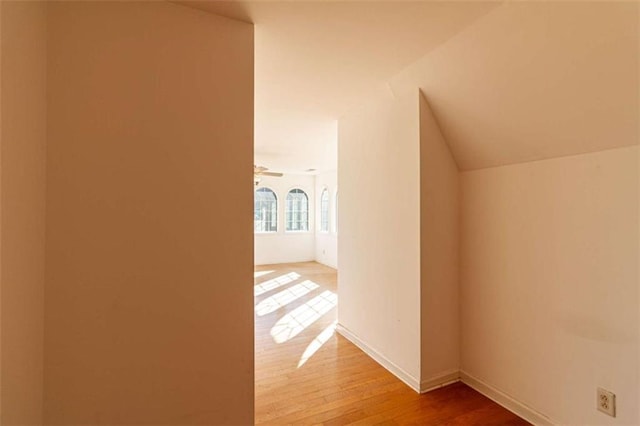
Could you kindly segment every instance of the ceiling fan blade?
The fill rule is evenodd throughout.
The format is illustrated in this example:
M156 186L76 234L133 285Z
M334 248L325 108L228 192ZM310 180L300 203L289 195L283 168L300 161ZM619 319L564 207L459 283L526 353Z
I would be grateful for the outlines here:
M282 177L283 175L283 173L275 172L260 172L259 175L264 176Z

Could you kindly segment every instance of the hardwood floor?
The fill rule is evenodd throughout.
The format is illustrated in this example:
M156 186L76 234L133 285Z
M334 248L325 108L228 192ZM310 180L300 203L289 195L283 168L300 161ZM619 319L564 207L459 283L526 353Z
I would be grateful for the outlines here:
M350 424L369 425L373 424L470 425L528 425L525 421L463 384L456 383L422 395L416 393L347 340L334 332L337 310L336 271L314 262L256 267L256 324L256 384L256 425L312 424L339 425Z

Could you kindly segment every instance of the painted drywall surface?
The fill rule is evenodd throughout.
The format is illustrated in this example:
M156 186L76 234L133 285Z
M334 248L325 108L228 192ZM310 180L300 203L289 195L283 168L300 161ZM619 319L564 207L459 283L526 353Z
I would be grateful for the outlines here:
M637 292L637 298L638 302L637 306L640 306L640 248L637 252L637 275L639 278L637 284L638 288ZM637 188L637 204L639 205L638 210L638 221L640 224L640 173L639 171L637 179L638 183ZM640 355L640 327L638 327L637 332L637 350ZM640 164L640 149L636 149L636 156L637 164ZM640 387L640 365L637 369L637 382ZM637 324L640 324L640 308L637 311ZM637 406L637 416L640 420L640 403ZM640 241L640 226L638 226L637 233L638 241ZM640 7L638 10L639 20L640 23ZM639 59L640 57L640 43L639 45ZM639 123L639 134L640 132L640 121ZM639 96L640 94L640 85L639 87Z
M639 378L638 305L638 146L589 154L462 173L461 312L462 340L462 369L470 374L562 424L638 424ZM617 395L617 418L612 418L596 411L596 389L599 385Z
M420 176L421 296L421 381L426 382L459 370L460 343L459 304L459 173L454 159L425 98L420 94Z
M2 271L1 241L2 237L2 227L1 223L2 211L2 201L1 197L2 193L2 172L1 152L2 142L2 84L2 47L1 49L2 41L2 7L0 4L0 422L3 420L1 419L2 413L2 403L3 397L1 384L3 379L2 372L2 327L1 323L2 315L2 281L1 277Z
M640 143L637 122L640 111L639 29L638 2L505 2L390 79L389 86L395 94L413 92L418 86L427 94L434 113L461 169L468 170L602 150Z
M315 225L314 212L315 191L314 176L308 175L300 175L286 174L281 177L275 177L263 176L258 188L268 188L275 192L278 202L278 223L277 232L269 233L254 233L254 261L256 265L300 262L311 261L315 259L315 246L314 229ZM295 188L302 189L307 194L309 201L309 232L285 232L285 202L288 192Z
M4 1L0 3L1 15L2 94L1 99L2 122L1 171L2 236L1 241L1 288L2 392L0 423L8 425L42 424L43 348L43 337L45 226L46 104L46 4L42 2L16 2Z
M256 265L261 265L302 262L313 261L315 257L314 246L314 237L312 233L284 233L279 231L278 233L256 234L254 242L255 248L255 252L254 261Z
M333 170L328 172L320 173L315 176L316 208L315 259L318 262L334 268L338 267L338 263L337 243L338 235L336 226L337 222L336 195L338 190L337 171ZM329 196L329 224L328 231L324 232L320 230L321 212L321 199L322 193L325 188L328 192Z
M53 2L49 4L48 35L48 113L44 400L46 424L249 424L253 422L252 187L253 91L253 26L164 2Z
M419 382L420 372L420 226L419 102L416 93L399 99L369 106L359 112L341 118L339 122L339 154L338 179L340 183L340 237L338 241L340 271L339 296L339 324Z

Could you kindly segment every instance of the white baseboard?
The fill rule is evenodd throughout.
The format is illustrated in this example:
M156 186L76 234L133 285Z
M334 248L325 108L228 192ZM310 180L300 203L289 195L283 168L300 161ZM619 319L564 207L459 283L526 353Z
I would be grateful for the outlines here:
M554 421L543 414L515 399L507 394L461 370L459 373L461 381L500 405L536 426L554 426L560 424Z
M355 345L386 369L418 393L425 393L449 384L460 381L512 412L536 426L555 426L560 424L507 394L462 370L452 370L421 381L411 375L364 342L360 338L340 324L336 325L336 331Z
M337 270L338 269L337 264L335 265L329 262L322 261L316 258L314 261L325 266L327 266L329 267Z
M426 393L430 391L459 381L460 379L460 371L456 369L457 370L451 370L447 372L436 375L431 378L427 379L421 381L420 386L420 393Z
M418 393L420 393L421 384L420 381L389 360L384 356L369 346L346 328L340 324L337 324L336 331L359 348L386 369Z
M293 259L289 258L283 259L269 259L267 262L263 259L259 260L254 257L254 266L271 266L295 263L315 262L317 260L314 258L305 258Z

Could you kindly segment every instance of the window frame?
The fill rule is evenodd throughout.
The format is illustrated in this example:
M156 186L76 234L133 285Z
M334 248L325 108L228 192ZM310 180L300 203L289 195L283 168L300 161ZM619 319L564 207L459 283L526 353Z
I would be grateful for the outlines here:
M334 196L334 200L333 211L334 215L333 226L333 230L334 234L338 235L338 190L336 189Z
M305 190L298 186L296 186L288 190L285 197L284 212L284 232L290 234L311 233L311 217L310 198L308 194ZM306 202L306 229L289 229L290 223L294 222L289 220L289 215L293 213L289 211L289 197L292 193L295 194L302 194ZM298 221L299 224L303 222ZM295 211L293 212L295 215Z
M267 234L274 234L278 233L279 229L279 224L278 220L279 216L279 198L275 190L269 187L265 186L263 187L259 187L254 190L254 234L262 235ZM256 206L256 193L261 192L266 192L270 191L274 198L275 206L274 213L275 211L275 230L256 230L256 220L255 216ZM260 220L266 224L268 220L261 218ZM274 223L274 220L270 221Z
M330 195L328 187L323 187L320 197L320 222L319 231L322 233L330 233L330 226L331 222L330 217ZM325 201L325 195L326 197L326 204Z

